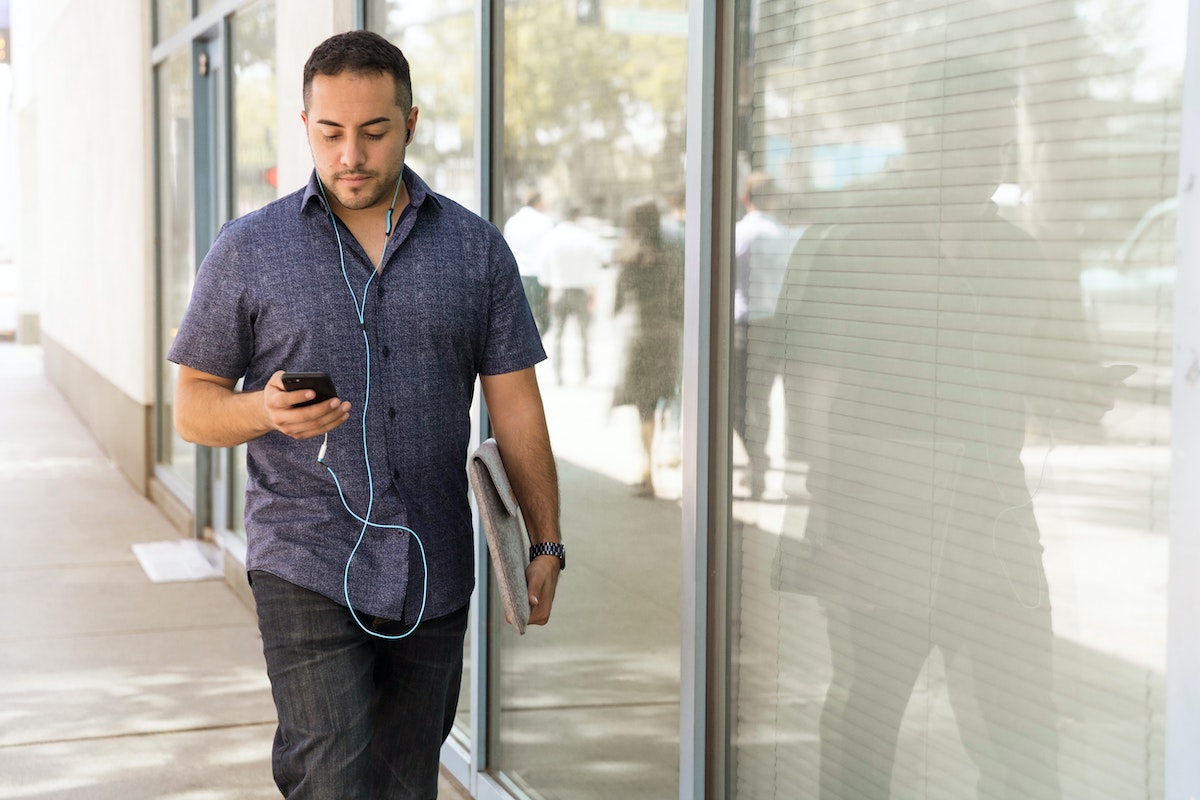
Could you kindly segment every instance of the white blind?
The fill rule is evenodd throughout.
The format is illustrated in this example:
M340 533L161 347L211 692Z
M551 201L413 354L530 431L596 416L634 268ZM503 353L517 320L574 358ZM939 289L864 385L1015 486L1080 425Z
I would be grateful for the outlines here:
M1132 1L764 1L741 6L742 164L771 178L754 203L778 222L778 232L739 242L753 316L744 322L745 378L731 385L739 440L734 461L730 673L735 797L1161 798L1170 358L1181 59L1185 4ZM1144 34L1164 8L1180 20L1173 42Z

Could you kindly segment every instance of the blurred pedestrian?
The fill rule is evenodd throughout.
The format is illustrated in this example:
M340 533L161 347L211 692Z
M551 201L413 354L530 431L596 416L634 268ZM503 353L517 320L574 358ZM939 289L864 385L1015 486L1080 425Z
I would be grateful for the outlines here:
M617 260L621 268L616 287L615 310L632 309L634 316L626 354L624 375L614 394L613 406L632 405L638 410L644 455L642 475L635 489L636 495L649 497L655 494L652 477L652 450L655 428L655 413L660 401L670 398L676 389L680 357L680 332L683 315L683 262L680 251L664 239L659 208L652 199L638 202L630 209Z
M503 234L517 262L525 294L539 331L544 334L549 323L549 308L546 290L540 280L540 269L544 240L554 226L554 222L543 210L543 200L540 192L534 190L526 194L523 206L505 223Z
M604 254L599 238L579 222L581 211L576 205L568 206L564 217L545 238L543 243L540 279L547 292L555 330L554 364L557 381L562 384L565 359L563 340L567 320L574 318L579 332L581 355L582 377L585 382L590 378L589 331L595 287L604 264Z
M777 365L764 370L762 358L753 373L749 370L751 323L761 321L752 315L752 304L756 309L769 305L773 315L790 243L784 227L771 212L777 190L773 178L765 172L752 172L745 181L739 198L746 212L735 226L734 324L732 362L732 423L747 452L747 483L751 497L760 497L765 487L765 477L769 461L766 451L767 433L770 422L769 396L775 377L781 372ZM775 297L763 298L765 286L775 286Z

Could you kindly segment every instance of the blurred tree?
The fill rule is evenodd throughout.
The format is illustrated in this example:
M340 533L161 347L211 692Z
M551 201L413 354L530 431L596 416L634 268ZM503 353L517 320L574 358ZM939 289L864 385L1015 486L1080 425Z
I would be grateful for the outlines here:
M643 32L633 24L616 31L608 24L612 14L633 7L608 0L595 24L580 20L575 3L562 0L510 0L505 7L505 175L514 192L553 176L560 190L615 219L618 209L610 204L634 195L653 192L682 182L687 65L687 38L657 31L650 16ZM657 0L636 5L637 13L683 12L687 6L679 0Z

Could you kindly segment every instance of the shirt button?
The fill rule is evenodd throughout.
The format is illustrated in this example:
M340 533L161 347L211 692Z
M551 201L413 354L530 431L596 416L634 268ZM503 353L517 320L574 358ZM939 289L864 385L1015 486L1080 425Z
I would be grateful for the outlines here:
M393 469L392 476L395 481L399 481L399 470L397 469Z
M396 415L396 411L394 407L392 407L387 411L389 419L394 419Z
M382 354L384 358L390 357L390 349L387 345L382 348Z
M377 289L377 296L382 297L385 295L386 291L384 287L382 286L378 286Z

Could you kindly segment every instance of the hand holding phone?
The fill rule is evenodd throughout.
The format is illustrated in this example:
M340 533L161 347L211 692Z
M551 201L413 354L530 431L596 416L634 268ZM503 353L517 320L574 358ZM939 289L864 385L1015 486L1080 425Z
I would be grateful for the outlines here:
M306 389L314 390L316 395L313 399L293 404L293 409L312 405L332 399L337 396L336 390L330 376L324 372L285 372L281 378L285 391L289 392Z

